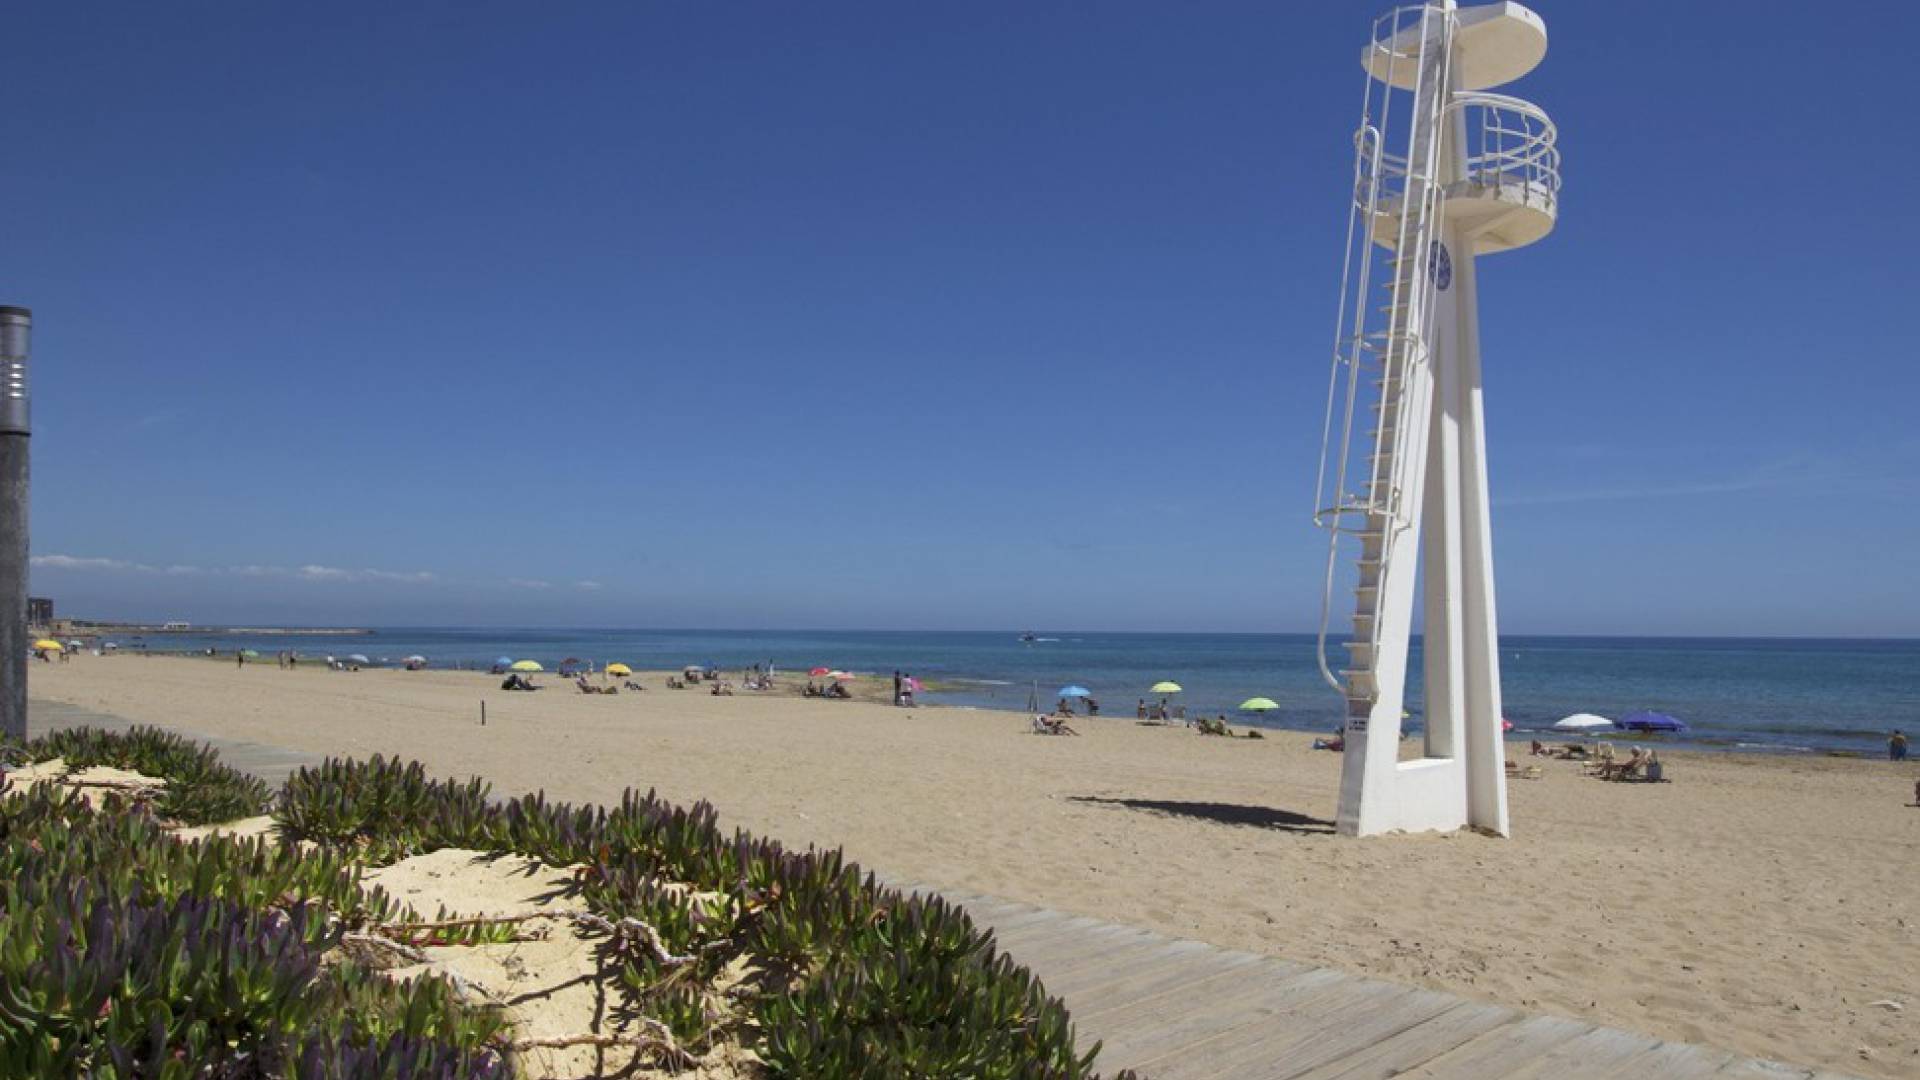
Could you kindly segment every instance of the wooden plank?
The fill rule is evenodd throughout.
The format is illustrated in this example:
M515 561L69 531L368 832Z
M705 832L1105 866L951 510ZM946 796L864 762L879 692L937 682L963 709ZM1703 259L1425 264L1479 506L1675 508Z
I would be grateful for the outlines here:
M1436 1016L1346 1055L1318 1065L1299 1075L1300 1080L1383 1080L1400 1075L1481 1036L1518 1023L1525 1014L1503 1006L1461 1000Z
M1109 1065L1139 1068L1147 1063L1177 1057L1182 1051L1244 1027L1271 1019L1274 1013L1273 992L1295 983L1302 992L1312 992L1336 974L1311 971L1305 974L1284 974L1259 964L1232 969L1179 999L1187 1007L1171 1008L1164 994L1160 999L1144 1001L1101 1015L1096 1028L1109 1048ZM1163 1077L1163 1069L1151 1073L1157 1078Z
M1078 956L1068 956L1029 966L1044 978L1050 987L1061 984L1089 970L1100 972L1109 978L1120 976L1164 947L1168 942L1160 936L1144 930L1127 929L1117 934L1096 938ZM1020 959L1021 953L1012 952L1016 959Z
M1144 1001L1163 998L1174 999L1212 992L1201 985L1239 968L1259 963L1258 958L1243 954L1215 954L1194 942L1174 942L1119 977L1105 977L1083 972L1057 990L1065 997L1076 1019L1094 1020L1106 1013Z
M1004 949L1012 958L1044 978L1054 969L1069 966L1083 967L1090 963L1098 963L1133 940L1124 929L1096 927L1085 932L1065 932L1049 936L1037 942L1011 941L1002 942ZM1107 960L1112 966L1117 961Z
M1474 1039L1413 1069L1404 1075L1429 1080L1489 1080L1507 1075L1527 1062L1594 1029L1594 1025L1560 1017L1534 1016Z
M1630 1069L1637 1075L1658 1077L1662 1080L1697 1080L1713 1076L1737 1058L1732 1053L1686 1043L1664 1042L1628 1063Z
M1372 980L1347 977L1341 982L1327 984L1310 993L1272 997L1264 1003L1271 1006L1272 1020L1189 1049L1180 1063L1180 1075L1203 1079L1254 1074L1273 1077L1294 1076L1343 1057L1439 1015L1460 1002L1451 996ZM1167 1071L1152 1061L1144 1065L1159 1074Z
M1628 1065L1634 1058L1659 1045L1661 1040L1612 1028L1597 1027L1564 1043L1505 1074L1508 1080L1578 1080L1582 1078L1610 1078L1638 1074Z
M1042 911L1034 914L1018 913L1008 917L996 918L983 924L992 928L999 939L1011 943L1038 944L1058 936L1094 932L1103 928L1115 928L1117 924L1086 916L1071 916L1057 912Z
M1756 1059L1736 1059L1725 1066L1715 1075L1717 1080L1811 1080L1816 1075L1813 1069L1792 1066L1770 1060Z

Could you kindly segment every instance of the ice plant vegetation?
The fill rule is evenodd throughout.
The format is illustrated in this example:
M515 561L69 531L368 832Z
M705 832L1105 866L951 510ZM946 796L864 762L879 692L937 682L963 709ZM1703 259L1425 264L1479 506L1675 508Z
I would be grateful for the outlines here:
M613 808L550 803L542 794L496 802L483 781L432 781L417 763L333 760L295 774L275 798L203 749L151 729L122 736L82 730L12 749L13 758L111 764L167 780L165 797L134 805L109 792L100 811L55 784L0 797L0 1076L507 1077L519 1052L545 1045L622 1046L668 1071L691 1065L722 1044L754 1051L766 1076L1091 1079L1094 1053L1076 1054L1068 1011L954 904L884 888L834 851L795 851L720 825L710 804L681 807L629 791ZM432 947L513 940L539 919L594 941L629 1033L520 1038L510 1013L485 990L431 974L400 981L378 969L423 960ZM444 848L520 855L573 871L571 906L535 914L420 917L361 880L362 868ZM165 823L257 814L271 802L278 838L176 840Z

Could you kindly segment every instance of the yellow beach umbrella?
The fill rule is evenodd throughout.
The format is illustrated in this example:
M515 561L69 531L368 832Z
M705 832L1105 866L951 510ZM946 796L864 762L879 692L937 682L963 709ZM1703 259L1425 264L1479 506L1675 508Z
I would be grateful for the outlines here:
M526 672L539 672L544 670L542 666L538 662L530 660L521 660L511 665L511 669L515 671Z
M1259 712L1275 710L1280 707L1278 703L1267 697L1254 697L1242 702L1238 707L1241 711Z
M608 664L605 670L607 674L617 676L630 676L633 670L627 665L623 663Z
M1182 693L1182 688L1178 683L1170 681L1162 681L1153 685L1150 689L1150 693L1163 694Z
M32 648L36 650L62 650L64 647L62 643L58 641L50 639L41 639L33 643Z

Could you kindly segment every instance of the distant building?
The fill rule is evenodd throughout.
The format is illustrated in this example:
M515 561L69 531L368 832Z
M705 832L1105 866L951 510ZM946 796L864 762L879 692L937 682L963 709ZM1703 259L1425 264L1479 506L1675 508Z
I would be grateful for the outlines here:
M52 625L54 618L54 601L49 598L29 598L27 604L27 621L29 625L40 626Z
M165 622L162 629L169 631L182 631L191 629L191 623L186 621L175 620Z

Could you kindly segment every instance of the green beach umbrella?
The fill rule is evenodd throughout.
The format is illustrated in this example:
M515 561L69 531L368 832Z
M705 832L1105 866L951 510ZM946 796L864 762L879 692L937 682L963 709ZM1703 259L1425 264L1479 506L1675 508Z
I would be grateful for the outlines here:
M526 672L539 672L545 670L538 662L530 660L521 660L511 665L511 669L515 671Z
M249 648L242 650L241 655L248 658L256 658L260 655L258 651Z
M1163 694L1182 693L1182 688L1178 683L1170 681L1162 681L1153 685L1150 689L1150 693Z
M1275 710L1279 708L1279 704L1267 697L1252 697L1241 703L1238 707L1241 711L1257 712Z

